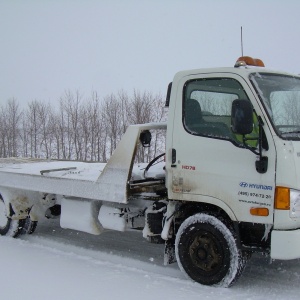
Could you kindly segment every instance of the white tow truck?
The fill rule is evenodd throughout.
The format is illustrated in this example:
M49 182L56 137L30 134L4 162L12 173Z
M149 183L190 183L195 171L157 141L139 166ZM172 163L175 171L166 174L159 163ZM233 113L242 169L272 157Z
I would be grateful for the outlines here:
M0 164L0 234L15 237L21 233L32 233L38 221L45 217L59 217L61 227L82 231L97 235L107 229L122 231L140 229L150 242L165 243L165 263L178 262L180 268L193 280L201 284L227 287L233 284L242 273L247 261L253 252L262 252L270 255L271 259L286 260L300 258L300 76L266 69L261 60L248 57L240 57L234 67L190 70L177 73L168 88L166 104L169 108L167 123L134 125L129 127L107 164L66 161L56 161L21 159L1 159ZM152 130L166 130L166 152L147 164L134 164L137 144L150 145Z

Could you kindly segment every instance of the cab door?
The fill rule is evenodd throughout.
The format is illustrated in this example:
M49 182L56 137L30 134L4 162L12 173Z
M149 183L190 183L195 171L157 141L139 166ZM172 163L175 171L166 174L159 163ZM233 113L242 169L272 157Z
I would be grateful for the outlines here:
M222 208L230 214L233 219L247 222L264 223L273 223L273 207L275 183L275 150L272 137L265 124L264 129L267 141L263 143L268 145L264 151L264 155L268 156L268 165L267 172L262 174L257 171L255 165L258 156L244 147L242 141L242 137L231 133L231 106L234 99L244 99L252 102L254 109L254 121L258 115L262 116L260 108L254 97L254 93L244 79L238 75L229 73L219 74L202 74L183 77L179 80L176 99L173 104L174 118L171 126L173 131L171 141L167 144L170 158L167 163L169 194L171 199L212 203ZM249 210L254 207L267 207L270 215L265 217L252 216ZM252 140L248 145L254 148L258 146L257 140ZM252 137L258 134L256 126L253 127Z

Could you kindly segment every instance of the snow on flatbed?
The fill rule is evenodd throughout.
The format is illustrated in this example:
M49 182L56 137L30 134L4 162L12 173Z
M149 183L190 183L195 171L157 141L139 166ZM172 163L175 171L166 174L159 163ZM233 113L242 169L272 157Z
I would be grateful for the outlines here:
M27 159L29 160L22 159L6 160L1 159L0 162L0 172L16 173L26 175L37 175L53 177L57 177L83 180L96 181L99 176L102 172L106 164L104 163L93 163L74 161L67 161L37 160Z
M105 167L106 163L89 162L71 161L28 159L0 159L0 172L23 174L24 175L38 175L59 178L66 178L75 180L96 181L101 174ZM164 175L164 163L158 163L149 169L148 174L149 177L160 178ZM148 163L140 163L133 166L132 175L133 179L139 179L143 178L143 172Z
M74 161L57 161L16 159L0 160L0 187L8 188L13 190L48 193L62 195L70 197L78 197L97 200L101 200L110 202L127 203L127 187L128 178L141 179L143 176L143 171L146 164L135 165L131 173L129 166L130 162L123 162L120 157L115 157L106 164L102 163L93 163ZM160 178L164 176L163 163L154 166L147 174L152 177L158 177Z

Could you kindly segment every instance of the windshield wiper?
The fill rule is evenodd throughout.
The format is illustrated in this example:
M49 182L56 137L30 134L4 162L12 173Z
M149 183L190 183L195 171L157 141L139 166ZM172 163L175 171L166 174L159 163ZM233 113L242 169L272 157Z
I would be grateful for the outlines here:
M282 132L281 131L281 135L292 134L300 134L300 130L295 130L297 131Z

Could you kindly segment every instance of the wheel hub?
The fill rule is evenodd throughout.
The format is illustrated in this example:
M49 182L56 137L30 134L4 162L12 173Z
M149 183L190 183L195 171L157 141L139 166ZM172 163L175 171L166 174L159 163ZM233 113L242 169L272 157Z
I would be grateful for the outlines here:
M206 234L207 235L202 235L196 236L190 246L190 256L194 264L198 266L200 268L205 271L213 271L221 262L221 256L218 250L218 246L216 240L215 242L214 238Z
M206 253L205 249L201 248L197 250L199 252L197 254L200 260L203 260L207 258L207 251Z

